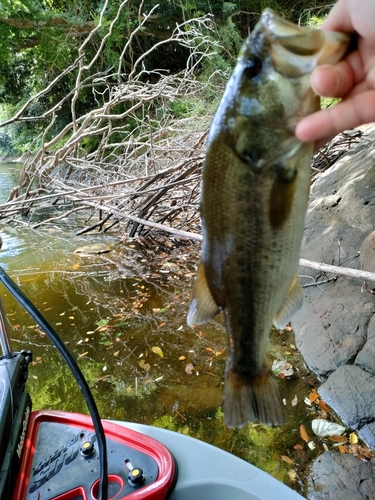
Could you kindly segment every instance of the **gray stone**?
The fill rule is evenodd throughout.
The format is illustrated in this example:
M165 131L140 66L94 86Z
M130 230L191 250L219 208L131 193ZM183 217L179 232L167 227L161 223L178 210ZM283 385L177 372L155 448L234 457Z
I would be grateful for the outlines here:
M312 466L308 481L308 492L307 497L311 500L375 500L375 463L372 459L370 462L361 461L350 455L333 452L326 452L317 458L314 462Z
M299 268L298 273L303 285L313 285L305 288L305 305L292 321L297 345L307 364L324 383L319 390L322 397L337 413L345 425L352 427L370 448L375 449L375 295L369 292L375 287L375 282L365 283L359 279L330 275L321 275L307 268ZM375 127L370 133L363 136L360 143L355 145L329 169L318 178L312 187L301 257L309 260L375 272Z
M358 365L343 365L335 370L318 390L319 393L326 403L334 409L340 416L344 424L360 432L363 426L370 424L375 422L375 376L363 370ZM372 442L368 444L375 448L375 439L372 437Z
M375 200L375 158L374 137L370 136L347 152L334 166L321 175L312 187L309 207L306 220L304 240L301 255L305 259L337 265L344 265L357 269L361 267L359 256L362 243L375 227L375 211L373 207ZM304 307L293 319L293 326L296 333L296 344L311 369L316 372L320 379L324 380L338 367L354 361L368 339L367 327L375 311L374 295L362 290L362 281L341 276L336 280L322 285L320 277L316 286L305 288L306 301ZM309 286L313 283L318 273L306 268L300 268L298 273L302 276L302 283ZM369 358L362 360L360 356L359 363L366 368L372 366Z

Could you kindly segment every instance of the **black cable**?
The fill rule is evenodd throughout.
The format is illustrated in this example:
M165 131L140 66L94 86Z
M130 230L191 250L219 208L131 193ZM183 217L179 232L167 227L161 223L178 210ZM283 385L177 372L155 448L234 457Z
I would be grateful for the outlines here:
M52 327L29 299L6 273L0 265L0 281L18 302L40 326L57 349L69 367L82 393L85 400L92 419L97 439L99 454L100 478L99 489L98 494L99 500L108 500L108 478L107 449L104 431L96 404L89 387L79 367L62 341Z

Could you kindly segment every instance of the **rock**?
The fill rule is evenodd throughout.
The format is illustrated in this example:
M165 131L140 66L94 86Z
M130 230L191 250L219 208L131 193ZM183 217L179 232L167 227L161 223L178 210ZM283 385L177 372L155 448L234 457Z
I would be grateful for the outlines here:
M360 251L360 260L362 269L366 271L373 272L375 271L375 231L373 231L363 240Z
M303 284L312 286L305 288L305 305L292 321L296 339L296 344L310 369L324 382L319 391L326 402L333 407L345 425L353 427L371 448L375 448L375 296L371 291L375 283L365 283L358 279L330 275L318 276L317 272L307 268L299 268L298 273ZM370 271L375 271L375 129L366 134L329 169L318 178L312 187L301 257L309 260Z
M318 390L320 395L326 403L338 413L345 424L356 430L357 434L363 439L370 448L375 449L375 434L373 433L375 420L374 402L375 400L375 376L363 370L358 365L344 365L335 370L326 381Z
M375 375L375 314L371 318L367 327L367 340L363 347L355 359L355 363L365 370Z
M308 481L308 492L307 497L312 500L375 500L375 460L369 462L361 461L355 457L347 454L342 454L335 452L326 452L317 458L313 463Z

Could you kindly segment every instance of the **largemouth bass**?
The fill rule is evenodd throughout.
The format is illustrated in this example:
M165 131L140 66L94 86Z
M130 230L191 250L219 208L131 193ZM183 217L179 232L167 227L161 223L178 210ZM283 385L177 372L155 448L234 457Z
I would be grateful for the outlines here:
M229 353L225 374L224 403L225 424L229 427L243 427L247 422L257 421L271 425L282 425L286 418L277 380L273 375L266 353L269 334L272 326L282 330L303 303L303 291L296 275L308 201L310 181L310 161L314 144L302 143L295 138L294 129L300 119L318 109L319 102L310 87L309 79L311 71L319 64L337 62L347 50L349 39L347 34L300 28L267 9L241 49L237 62L211 126L204 165L201 210L203 241L202 252L187 319L189 326L208 321L221 311L224 313Z

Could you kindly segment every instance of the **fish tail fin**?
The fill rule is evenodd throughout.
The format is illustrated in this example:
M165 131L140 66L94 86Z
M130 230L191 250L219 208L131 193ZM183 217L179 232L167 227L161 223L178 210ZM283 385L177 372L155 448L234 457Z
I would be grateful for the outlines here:
M259 374L255 376L250 377L231 370L227 371L225 376L224 399L224 417L225 423L228 428L243 428L247 423L258 421L264 424L277 426L285 423L285 412L277 381L272 372L269 366Z

